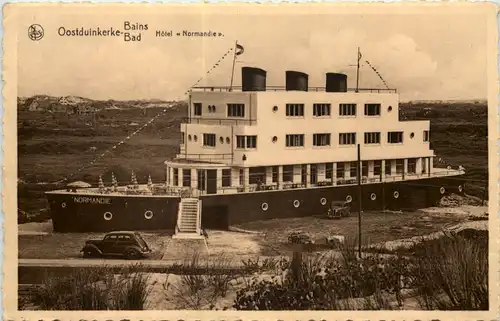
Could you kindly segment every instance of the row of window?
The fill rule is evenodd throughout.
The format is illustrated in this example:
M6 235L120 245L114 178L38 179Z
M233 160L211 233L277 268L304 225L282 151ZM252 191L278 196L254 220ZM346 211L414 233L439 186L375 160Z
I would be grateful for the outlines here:
M357 178L358 162L338 162L335 173L337 178L349 177L353 178ZM249 184L258 184L266 181L266 167L253 167L249 169ZM389 161L385 162L384 171L386 175L401 175L404 171L404 159L396 159L394 165ZM310 169L308 173L306 165L301 166L300 174L305 182L305 176L309 174L311 178L310 182L314 184L317 182L318 175L321 171L317 168L319 164L310 164ZM296 171L294 171L294 165L284 165L282 172L282 182L293 182ZM222 182L222 187L228 187L232 186L232 176L231 169L223 169L221 178ZM186 187L191 186L191 169L182 169L182 186ZM407 160L407 174L417 174L417 158L411 158ZM205 170L198 170L198 188L204 190L206 182ZM332 163L324 163L324 169L325 179L332 179L334 171ZM373 175L376 177L382 175L382 160L375 160L373 166ZM361 176L368 176L369 168L367 161L361 161ZM272 166L272 183L278 182L279 170L279 166ZM179 186L179 169L173 168L173 186ZM239 175L239 185L244 186L244 170L240 168ZM421 173L427 173L427 167L422 165L420 168Z
M253 149L257 148L257 135L251 135L245 136L241 135L236 135L236 148L245 149ZM305 134L287 134L285 140L286 147L303 147L305 140ZM331 133L315 133L313 136L313 146L331 146ZM339 133L339 145L352 145L356 144L356 133ZM366 132L364 135L364 144L381 144L381 132ZM387 132L387 143L392 144L396 144L403 143L403 131L400 131ZM214 147L216 146L216 134L212 133L203 133L203 146ZM429 142L429 131L425 130L423 133L423 142ZM275 135L272 140L273 142L277 142L277 138ZM414 138L414 133L410 133L410 138ZM220 141L222 144L225 140L221 137ZM230 142L229 138L226 138L228 144ZM181 143L184 143L184 138L182 138Z
M304 117L305 104L286 104L286 116L291 117ZM317 103L313 105L313 116L318 117L331 116L331 104L325 103ZM227 104L227 117L245 117L245 104ZM339 109L338 114L341 116L356 116L357 112L357 104L339 104ZM380 116L381 112L381 104L370 103L364 105L364 115L369 116ZM202 103L194 103L194 116L202 116ZM217 106L213 105L208 105L209 112L215 112ZM278 110L277 106L273 106L273 112ZM388 106L388 112L392 111L392 107Z

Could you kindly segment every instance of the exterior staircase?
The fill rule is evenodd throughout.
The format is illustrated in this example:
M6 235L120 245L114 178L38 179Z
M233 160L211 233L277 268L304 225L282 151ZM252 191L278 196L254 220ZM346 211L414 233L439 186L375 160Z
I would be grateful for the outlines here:
M175 232L174 238L179 239L205 239L201 232L201 200L197 198L181 198L181 202L179 203L179 207L177 219L177 224Z

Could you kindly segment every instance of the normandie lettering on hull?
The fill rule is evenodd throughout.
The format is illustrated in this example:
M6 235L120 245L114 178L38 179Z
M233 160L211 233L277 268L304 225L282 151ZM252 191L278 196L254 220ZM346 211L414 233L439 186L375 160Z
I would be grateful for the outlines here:
M74 202L77 203L81 203L100 204L111 204L111 199L107 198L89 197L73 197Z

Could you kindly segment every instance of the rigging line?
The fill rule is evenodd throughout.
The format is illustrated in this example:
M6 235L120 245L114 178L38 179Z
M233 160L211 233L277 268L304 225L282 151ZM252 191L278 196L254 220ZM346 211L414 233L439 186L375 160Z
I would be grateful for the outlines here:
M369 61L366 60L366 62L371 69L375 72L382 81L386 87L388 90L389 88L389 87L386 82L380 74L377 69L370 64Z
M136 135L150 124L151 124L155 121L167 111L167 108L166 108L152 118L137 130L118 143L113 146L109 149L105 150L102 154L95 158L88 164L81 167L75 172L69 175L58 181L54 182L50 184L59 184L78 174L83 170L95 165L95 162L102 158L122 144L127 140ZM208 74L214 69L219 66L219 62L224 58L221 58L217 63L213 65L211 69L206 73ZM199 83L205 76L202 76L192 87ZM234 49L230 48L223 56L224 57ZM189 89L186 93L185 94L189 93ZM172 103L169 108L173 106Z

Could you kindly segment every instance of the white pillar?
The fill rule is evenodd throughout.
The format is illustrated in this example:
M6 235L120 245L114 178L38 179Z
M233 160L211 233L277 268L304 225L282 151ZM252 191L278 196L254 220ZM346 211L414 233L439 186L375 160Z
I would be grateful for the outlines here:
M183 170L182 168L178 168L178 186L181 187L183 186Z
M332 170L332 182L334 186L337 185L337 163L333 163Z
M235 187L240 186L240 182L239 177L240 169L238 168L232 168L231 171L231 183L232 187Z
M389 161L391 162L391 176L395 176L397 175L396 172L396 162L398 162L394 159Z
M191 169L191 186L193 189L197 189L198 187L197 170L198 169L195 168Z
M322 164L317 164L317 180L318 182L322 182L326 180L326 164L324 163L320 163Z
M222 169L218 169L216 170L217 176L216 182L217 190L218 191L222 189Z
M245 168L244 169L244 191L249 191L249 168L247 167Z
M350 177L350 173L351 163L349 162L344 162L344 179L349 179Z
M408 159L404 158L406 159L403 159L403 171L404 175L407 175L408 173Z
M416 174L420 175L422 172L422 158L417 158L416 163Z
M273 183L272 180L273 168L272 166L268 166L267 165L265 175L266 173L265 180L265 184L267 185L271 185Z
M173 177L174 169L173 167L169 167L169 180L168 184L169 186L173 186Z

